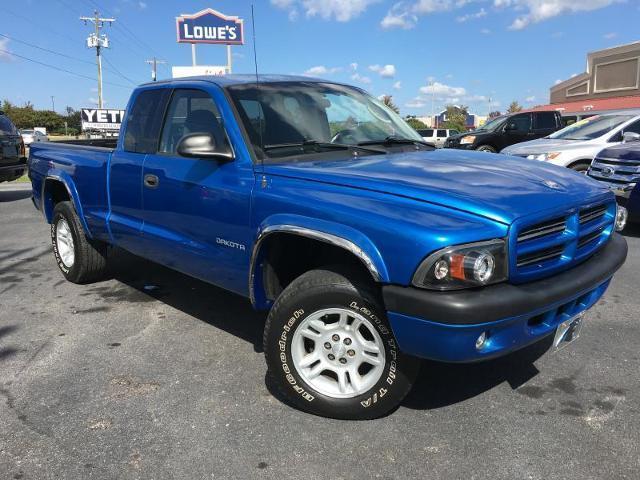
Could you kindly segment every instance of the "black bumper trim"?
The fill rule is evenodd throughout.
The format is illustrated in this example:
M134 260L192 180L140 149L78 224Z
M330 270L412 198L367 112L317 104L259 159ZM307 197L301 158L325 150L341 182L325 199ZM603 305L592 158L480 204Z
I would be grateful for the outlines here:
M627 255L627 245L625 240L620 234L614 234L605 246L586 261L566 271L544 279L520 285L514 285L505 283L481 288L444 292L392 285L383 286L383 298L388 311L425 319L438 323L466 325L484 323L526 314L568 299L594 288L611 277L623 264Z

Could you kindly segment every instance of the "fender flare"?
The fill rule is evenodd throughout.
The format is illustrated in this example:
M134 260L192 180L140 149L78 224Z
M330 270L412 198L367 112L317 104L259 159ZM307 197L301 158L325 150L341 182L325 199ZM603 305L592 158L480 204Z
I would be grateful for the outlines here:
M262 290L261 275L257 275L259 271L263 253L262 245L269 236L276 233L286 233L321 241L342 248L357 257L369 271L374 281L381 283L389 283L389 278L387 268L378 249L368 237L352 227L340 224L297 215L279 214L266 218L259 227L257 237L254 243L251 256L248 281L250 298L254 307L266 306L267 301L263 298L258 298L258 290Z
M53 215L53 206L45 194L47 188L47 184L52 181L60 183L65 187L82 225L87 236L91 238L91 234L85 220L78 192L72 179L66 172L58 171L53 172L48 172L42 183L41 200L41 210L48 223L51 223Z

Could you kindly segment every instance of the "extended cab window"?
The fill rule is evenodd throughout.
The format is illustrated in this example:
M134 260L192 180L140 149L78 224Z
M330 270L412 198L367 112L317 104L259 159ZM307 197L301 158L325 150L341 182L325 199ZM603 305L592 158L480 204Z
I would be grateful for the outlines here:
M206 92L199 90L185 90L175 90L169 105L164 123L159 150L162 153L176 153L177 144L184 135L195 133L207 133L213 135L217 145L221 145L226 142L223 128L220 119L220 114L212 98Z
M437 137L447 137L447 133L446 130L442 129L438 129L440 130L437 130Z
M136 98L135 102L128 115L125 134L124 147L125 151L136 153L155 153L157 149L159 135L163 113L170 90L164 89L144 90Z
M535 128L539 130L544 129L556 129L556 116L554 112L541 112L535 114Z

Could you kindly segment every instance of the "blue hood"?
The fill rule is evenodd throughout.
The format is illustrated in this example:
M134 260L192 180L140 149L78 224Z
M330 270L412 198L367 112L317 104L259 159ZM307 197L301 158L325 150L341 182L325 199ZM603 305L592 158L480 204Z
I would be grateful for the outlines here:
M597 201L613 200L612 194L598 182L569 169L504 155L443 149L432 151L379 155L339 160L304 161L281 164L265 164L264 173L361 189L400 196L445 206L475 214L507 224L526 215L575 206ZM553 183L553 188L545 184L545 180Z

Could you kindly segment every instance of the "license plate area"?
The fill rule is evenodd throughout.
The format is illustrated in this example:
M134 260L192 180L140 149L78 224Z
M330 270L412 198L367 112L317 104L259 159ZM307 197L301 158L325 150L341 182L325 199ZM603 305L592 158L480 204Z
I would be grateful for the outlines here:
M579 337L581 330L585 313L582 312L577 315L560 323L556 329L553 345L555 351L558 351L574 341Z

